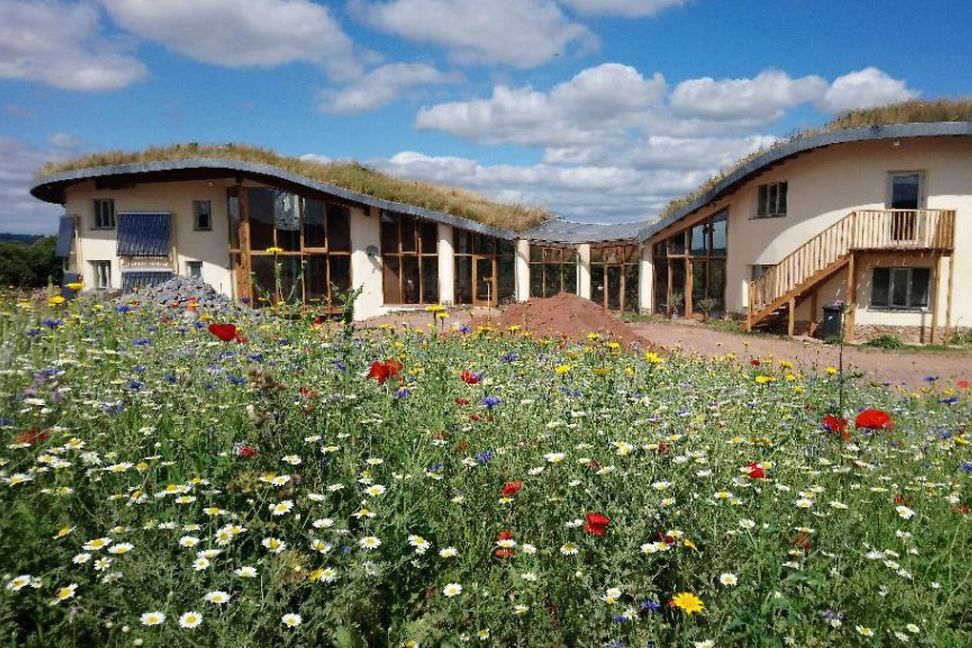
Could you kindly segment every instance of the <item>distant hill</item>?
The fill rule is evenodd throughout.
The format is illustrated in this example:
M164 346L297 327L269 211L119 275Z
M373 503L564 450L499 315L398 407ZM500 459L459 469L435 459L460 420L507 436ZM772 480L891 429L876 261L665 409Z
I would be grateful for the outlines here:
M6 233L0 232L0 242L10 242L30 246L47 235L36 235L22 234Z

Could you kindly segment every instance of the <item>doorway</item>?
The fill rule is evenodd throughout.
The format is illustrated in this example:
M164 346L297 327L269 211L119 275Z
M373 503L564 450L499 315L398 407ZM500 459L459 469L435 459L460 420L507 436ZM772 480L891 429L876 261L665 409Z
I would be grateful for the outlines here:
M479 307L493 307L497 305L497 261L495 257L484 257L473 255L473 305Z

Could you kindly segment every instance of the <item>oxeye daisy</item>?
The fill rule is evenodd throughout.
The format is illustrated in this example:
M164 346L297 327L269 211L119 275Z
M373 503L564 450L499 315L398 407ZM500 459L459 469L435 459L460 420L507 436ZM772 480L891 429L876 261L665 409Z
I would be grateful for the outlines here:
M261 543L264 548L274 553L280 553L286 549L286 542L274 537L268 537L263 539Z
M286 613L281 618L281 622L286 626L292 628L296 627L302 624L302 620L301 615L293 613Z
M281 516L287 514L293 509L294 505L292 500L287 499L274 504L269 505L269 508L273 516Z
M372 497L376 497L381 495L385 493L386 489L384 486L378 484L374 484L365 489L366 494Z
M33 582L32 576L24 574L16 577L7 582L6 589L14 592L19 591Z
M207 593L204 597L206 601L213 604L222 605L227 603L231 600L231 595L224 591L219 590L215 590Z
M454 547L450 546L442 549L439 552L440 557L445 558L452 558L458 556L458 550Z
M458 596L462 593L463 589L461 585L457 583L448 583L443 589L443 596L450 598Z
M180 615L178 622L181 628L192 629L197 627L202 623L203 617L200 613L194 611L190 611Z
M571 556L575 555L579 552L579 548L576 544L571 542L568 542L563 544L560 548L560 553L567 556Z
M359 545L363 548L369 550L373 550L378 548L382 544L380 539L375 536L367 536L359 539Z
M74 597L78 585L75 583L58 588L55 593L55 598L51 601L51 605L55 605L63 601Z
M160 625L164 622L166 617L164 613L157 611L149 612L143 613L140 617L140 622L146 626L155 626Z
M257 570L251 566L244 566L234 570L235 575L241 578L255 578L258 574Z
M738 582L738 579L736 575L731 573L722 573L719 578L720 582L723 586L730 587L736 586Z

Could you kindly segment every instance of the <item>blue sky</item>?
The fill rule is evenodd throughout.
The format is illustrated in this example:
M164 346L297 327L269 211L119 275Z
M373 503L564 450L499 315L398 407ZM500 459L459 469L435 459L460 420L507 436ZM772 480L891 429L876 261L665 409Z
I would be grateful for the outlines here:
M670 199L691 190L715 170L780 136L825 122L841 111L915 97L965 96L972 88L967 27L972 23L972 3L791 1L692 0L45 0L0 1L0 201L0 231L53 232L59 208L34 201L25 190L42 162L108 148L134 149L183 141L242 142L271 148L288 155L357 160L399 175L471 188L500 199L545 205L561 217L593 223L649 219Z

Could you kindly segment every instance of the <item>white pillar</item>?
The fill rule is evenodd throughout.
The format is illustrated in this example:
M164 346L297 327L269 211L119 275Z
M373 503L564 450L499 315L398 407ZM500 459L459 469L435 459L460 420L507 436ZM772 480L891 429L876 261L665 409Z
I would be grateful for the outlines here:
M586 299L591 299L591 246L587 243L578 245L578 279L577 283L578 289L578 295Z
M639 309L641 313L653 313L655 304L653 303L654 295L654 268L651 247L647 245L641 245L641 256L639 266Z
M438 223L438 269L439 291L439 302L443 304L452 304L455 300L455 260L453 236L453 226L446 224Z
M529 263L530 255L530 245L528 240L519 238L516 242L515 255L515 299L518 301L527 301L530 296L530 267Z
M384 313L383 298L383 282L380 252L380 210L376 208L351 208L350 231L352 248L351 259L351 279L353 288L363 287L363 291L354 304L354 319L360 320Z

